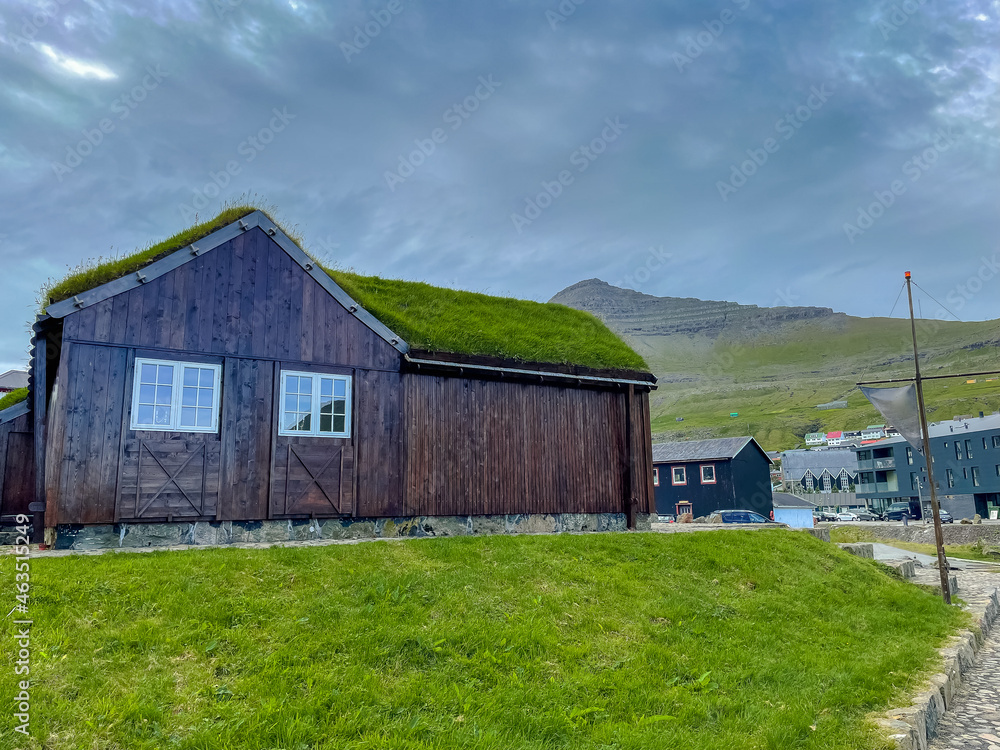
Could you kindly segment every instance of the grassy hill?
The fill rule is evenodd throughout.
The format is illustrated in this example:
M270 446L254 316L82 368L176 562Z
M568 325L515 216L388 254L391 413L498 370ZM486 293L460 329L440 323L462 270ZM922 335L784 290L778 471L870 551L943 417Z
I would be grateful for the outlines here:
M222 549L38 558L31 561L31 740L13 732L13 710L0 717L0 746L51 749L259 749L476 748L480 750L638 748L754 750L889 750L866 716L900 704L933 660L936 648L967 616L883 569L800 532L773 530L661 535L656 533L434 539L261 550ZM6 648L0 686L5 696L15 696L14 648ZM0 635L13 644L13 626L8 617ZM13 570L8 567L3 586L14 589Z
M769 451L802 446L805 432L858 428L884 421L855 387L856 381L913 375L909 320L853 317L824 308L760 308L732 303L653 297L591 279L562 291L551 300L593 312L634 347L659 378L659 389L651 395L653 430L658 439L690 439L754 434ZM972 323L919 321L918 331L924 375L1000 369L1000 320ZM953 416L1000 410L1000 380L987 382L981 377L976 384L966 384L964 379L928 382L926 392L931 419L949 419ZM848 400L848 409L820 410L815 406L835 400Z

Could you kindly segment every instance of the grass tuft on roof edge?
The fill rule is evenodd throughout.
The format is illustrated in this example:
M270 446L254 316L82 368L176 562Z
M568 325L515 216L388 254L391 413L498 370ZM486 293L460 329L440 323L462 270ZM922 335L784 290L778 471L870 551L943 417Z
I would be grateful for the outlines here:
M23 387L12 390L0 397L0 411L8 408L26 400L29 394L29 391L27 387Z
M134 273L181 248L196 242L223 227L259 210L301 246L301 237L281 224L274 218L275 208L245 195L223 205L222 211L212 219L196 224L162 241L138 250L133 253L85 260L75 267L62 280L52 280L40 291L40 304L43 313L48 306L128 275Z

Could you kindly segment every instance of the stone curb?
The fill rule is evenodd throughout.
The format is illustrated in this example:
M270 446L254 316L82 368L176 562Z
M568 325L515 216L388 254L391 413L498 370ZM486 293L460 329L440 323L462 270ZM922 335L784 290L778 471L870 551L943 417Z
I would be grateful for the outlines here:
M977 657L1000 614L1000 590L994 588L982 612L973 612L975 619L973 627L963 631L951 639L950 643L939 650L943 660L942 669L927 680L923 688L915 697L913 704L907 707L888 711L883 718L876 718L876 723L884 729L899 750L927 750L929 739L936 737L938 725L945 712L952 707L954 697L965 675L974 667Z

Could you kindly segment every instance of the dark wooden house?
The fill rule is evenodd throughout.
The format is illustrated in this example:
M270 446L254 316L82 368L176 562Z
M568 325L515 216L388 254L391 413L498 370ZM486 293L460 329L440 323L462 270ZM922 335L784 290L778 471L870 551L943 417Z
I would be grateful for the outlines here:
M656 380L649 372L507 359L476 353L417 350L341 287L264 213L256 211L131 273L48 306L35 327L29 405L35 457L34 496L45 504L44 526L53 529L69 525L403 518L527 514L618 514L634 527L637 518L654 511L648 395ZM10 430L5 440L23 444L25 431Z
M30 514L35 492L35 470L31 414L27 403L22 401L0 412L0 486L0 523L11 525L15 524L18 517Z
M655 504L659 515L679 515L690 513L695 517L705 516L716 510L729 509L753 510L767 517L773 509L770 476L771 459L753 437L737 437L720 439L654 444L653 449Z

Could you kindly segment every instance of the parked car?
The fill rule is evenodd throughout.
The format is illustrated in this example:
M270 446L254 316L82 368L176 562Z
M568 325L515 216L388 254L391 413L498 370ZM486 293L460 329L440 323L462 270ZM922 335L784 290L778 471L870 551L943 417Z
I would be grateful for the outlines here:
M771 523L772 521L760 514L753 511L745 510L722 510L711 513L708 519L708 523Z
M920 519L920 504L915 500L908 502L905 501L894 503L888 507L885 513L885 519L888 521L902 521L904 512L909 517L912 522Z
M919 503L902 501L903 502L895 502L890 505L886 512L886 520L893 521L898 521L903 519L904 513L911 520L917 520L921 518L919 507Z
M882 520L882 516L876 512L866 509L856 511L855 515L862 521L875 521Z
M825 521L838 521L837 515L828 511L819 509L813 512L814 521L822 522Z
M941 523L954 523L954 519L952 515L947 511L940 509L939 514Z
M860 520L859 516L852 512L845 511L837 514L838 521L858 521Z
M676 516L673 514L662 514L658 516L658 522L663 523L676 523Z

